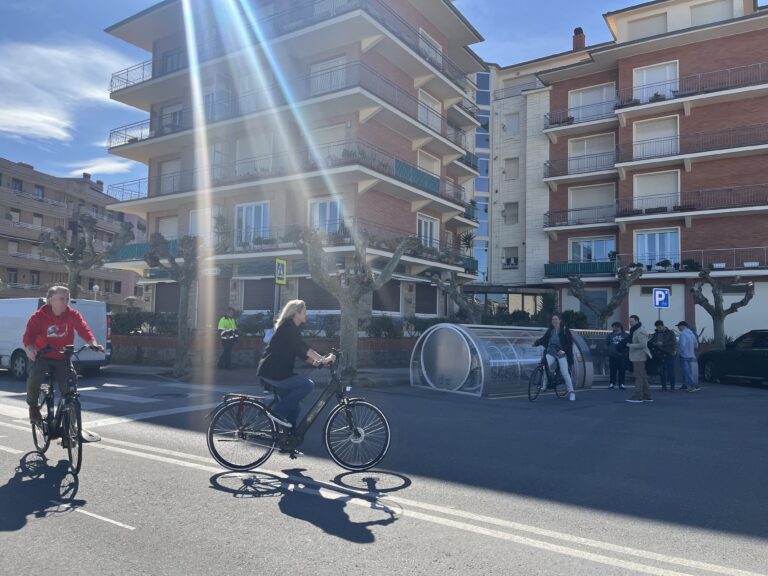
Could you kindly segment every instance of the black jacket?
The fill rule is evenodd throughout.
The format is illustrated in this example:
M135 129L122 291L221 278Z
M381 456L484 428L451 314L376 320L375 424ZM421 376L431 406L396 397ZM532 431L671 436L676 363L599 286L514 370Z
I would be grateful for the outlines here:
M677 340L675 334L668 328L664 327L663 331L655 331L651 336L649 343L649 347L651 351L658 350L662 355L669 356L675 356L677 345Z
M564 352L565 352L569 367L572 367L574 363L573 350L573 338L569 329L561 324L559 332L559 338ZM550 339L554 329L551 325L544 335L534 342L534 346L542 346L546 349L548 348Z
M626 345L620 346L623 340L629 336L629 332L624 331L616 333L612 332L606 336L606 345L609 356L610 357L618 359L624 356L626 349Z

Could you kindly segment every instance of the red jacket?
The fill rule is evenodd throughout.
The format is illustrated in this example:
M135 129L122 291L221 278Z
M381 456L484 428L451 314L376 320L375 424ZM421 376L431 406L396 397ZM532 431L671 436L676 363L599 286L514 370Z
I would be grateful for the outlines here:
M50 305L44 305L35 312L29 319L23 339L24 346L33 345L37 351L48 345L57 349L62 349L66 346L74 344L75 332L86 342L92 341L94 336L80 313L71 307L67 307L61 316L55 316ZM49 352L45 354L45 358L62 359L63 355Z

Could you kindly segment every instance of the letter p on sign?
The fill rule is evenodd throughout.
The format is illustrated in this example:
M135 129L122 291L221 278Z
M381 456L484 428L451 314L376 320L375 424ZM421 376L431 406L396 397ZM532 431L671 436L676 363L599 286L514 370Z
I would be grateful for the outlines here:
M670 290L667 288L654 288L652 293L654 306L656 308L670 308Z

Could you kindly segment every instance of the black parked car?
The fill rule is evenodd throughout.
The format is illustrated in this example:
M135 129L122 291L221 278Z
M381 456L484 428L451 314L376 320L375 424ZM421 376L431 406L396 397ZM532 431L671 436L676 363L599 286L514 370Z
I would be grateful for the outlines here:
M728 344L725 350L710 350L701 354L698 359L700 371L705 381L712 382L731 379L768 382L768 330L753 330L743 335L732 343Z

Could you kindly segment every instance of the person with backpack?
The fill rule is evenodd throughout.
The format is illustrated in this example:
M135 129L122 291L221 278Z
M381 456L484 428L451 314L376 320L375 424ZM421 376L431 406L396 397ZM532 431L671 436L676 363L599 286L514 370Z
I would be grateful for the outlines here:
M625 389L625 383L626 363L625 354L626 346L622 345L622 341L629 336L621 322L614 322L612 325L612 332L606 338L606 343L609 360L609 389L613 390L617 385L621 389Z

